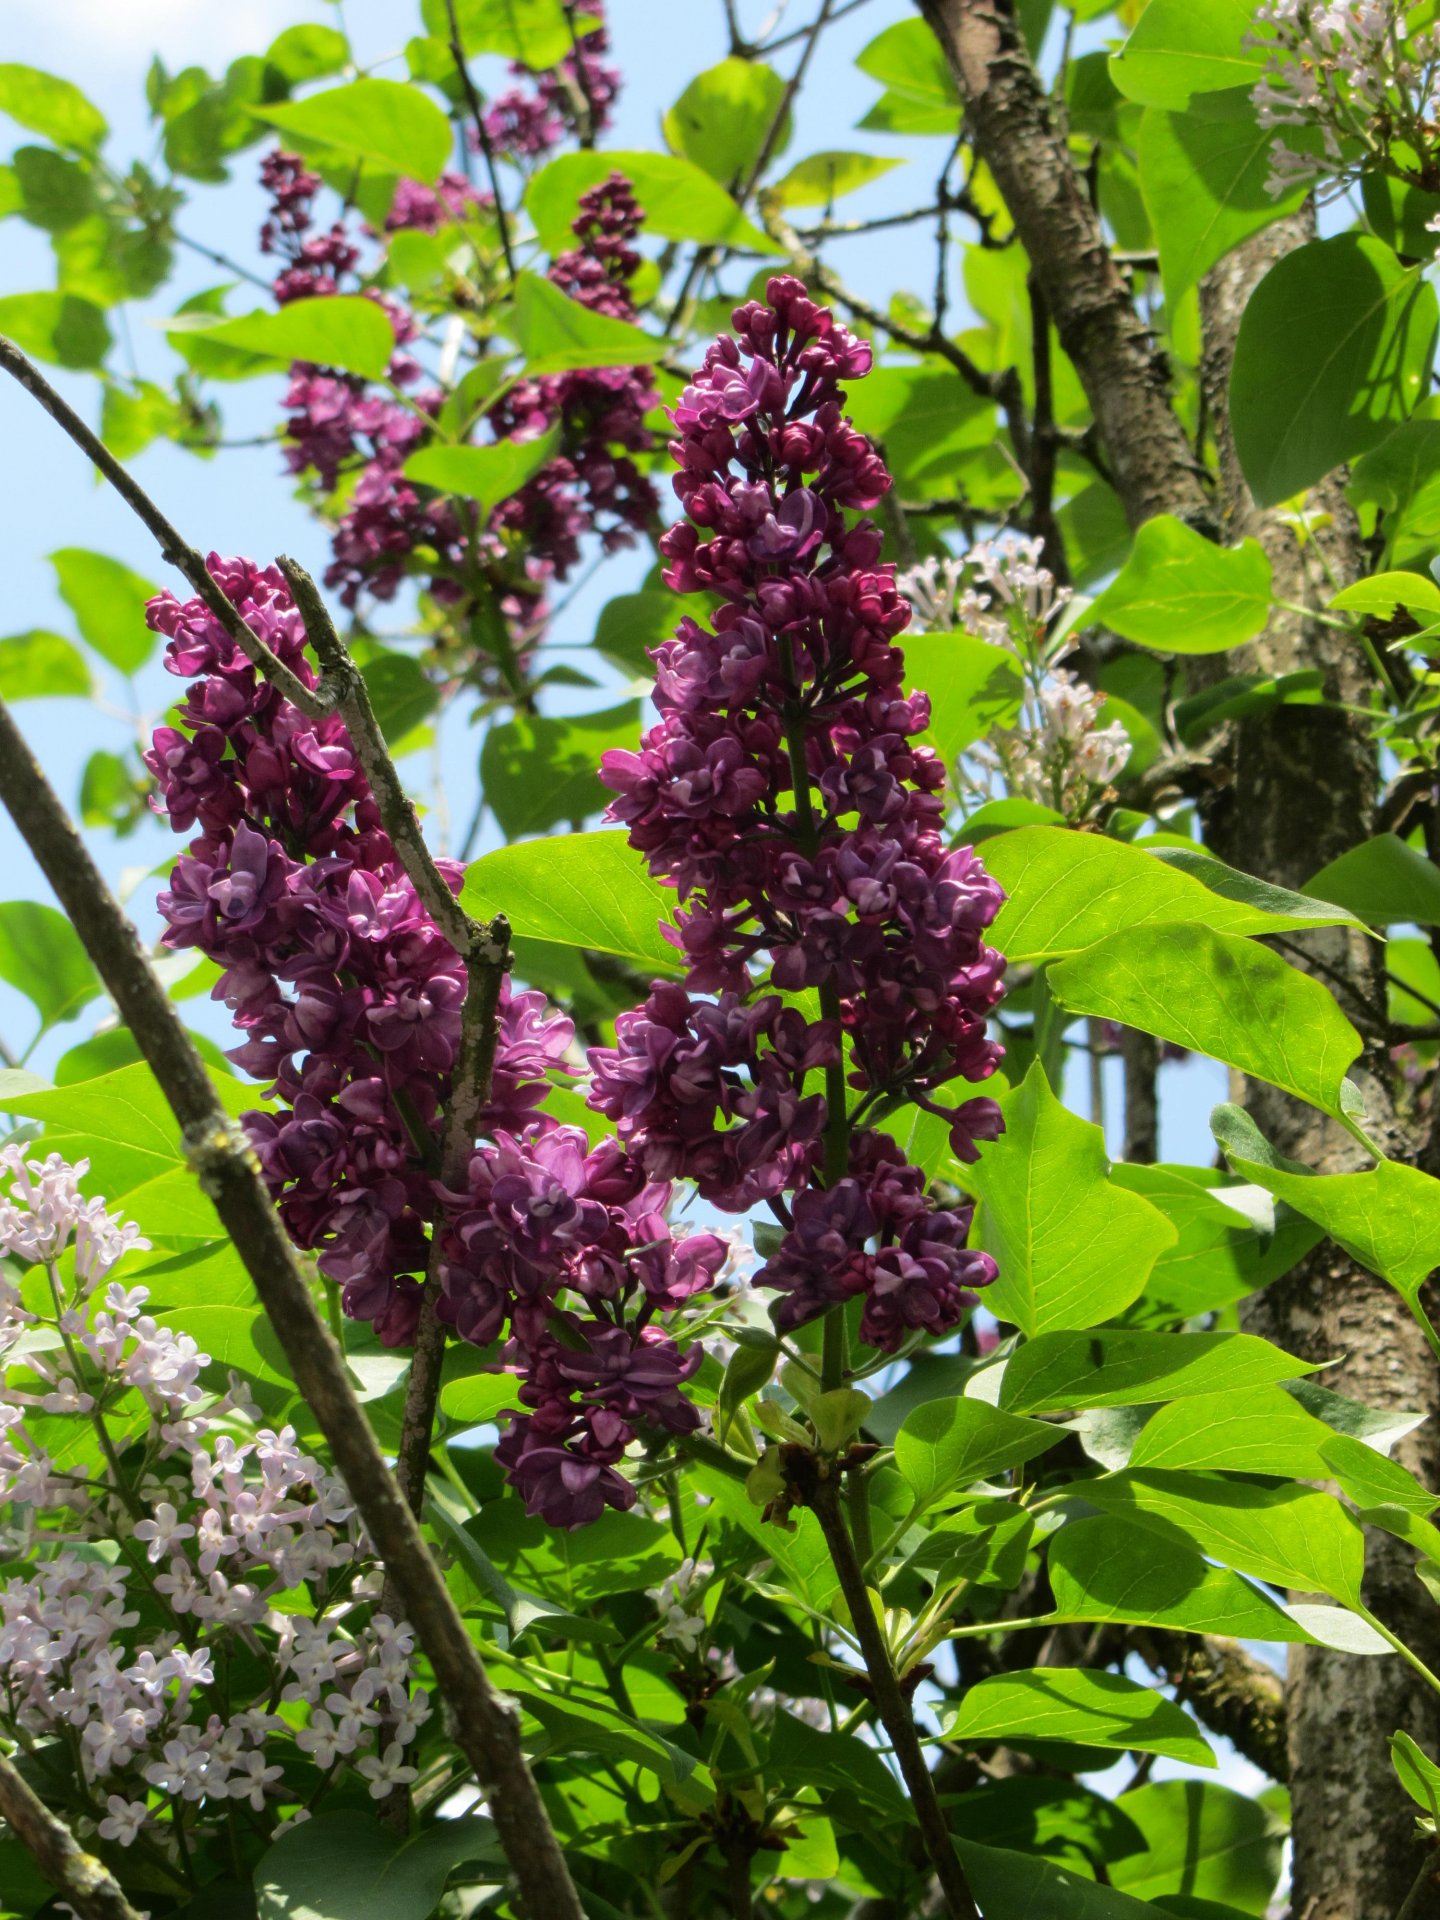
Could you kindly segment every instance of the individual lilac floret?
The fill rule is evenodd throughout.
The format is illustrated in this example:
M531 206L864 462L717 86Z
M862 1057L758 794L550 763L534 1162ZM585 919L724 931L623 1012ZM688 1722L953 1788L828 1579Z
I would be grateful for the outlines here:
M907 1101L945 1118L955 1154L968 1161L1001 1129L995 1101L956 1093L954 1082L984 1082L1001 1058L986 1021L1002 990L1003 959L983 941L1004 897L974 851L945 844L942 763L918 738L930 722L927 696L906 690L899 638L910 617L866 512L891 484L880 454L845 418L842 382L867 374L872 354L788 276L739 309L674 408L675 489L687 517L662 537L669 586L720 600L708 629L690 617L655 652L659 721L634 752L607 752L601 776L617 795L609 809L659 879L677 890L676 937L689 967L684 986L657 985L643 1008L618 1020L615 1047L593 1051L591 1101L652 1176L692 1178L711 1203L738 1210L765 1200L789 1223L781 1249L757 1279L784 1292L779 1323L793 1327L847 1298L865 1296L864 1338L891 1350L913 1333L947 1331L995 1270L987 1256L966 1252L969 1204L939 1211L923 1194L924 1178L873 1133L851 1137L848 1169L825 1169L848 1118L829 1111L839 1075L858 1096L856 1115ZM765 975L782 993L818 995L821 1019L754 989Z

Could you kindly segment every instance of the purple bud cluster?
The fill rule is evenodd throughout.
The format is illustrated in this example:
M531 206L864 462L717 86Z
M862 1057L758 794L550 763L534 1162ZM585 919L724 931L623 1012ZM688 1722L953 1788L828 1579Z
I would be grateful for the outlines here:
M587 120L591 141L611 125L611 110L621 83L620 71L604 61L609 47L602 0L576 0L575 15L601 23L576 36L573 50L556 68L533 73L520 62L511 63L510 74L519 84L498 95L484 117L485 133L496 148L531 161L542 159Z
M689 618L655 652L659 720L636 752L607 752L601 775L617 796L610 809L657 877L678 891L677 936L689 967L684 987L658 984L643 1007L617 1020L617 1046L592 1052L592 1100L649 1176L693 1178L705 1198L724 1209L771 1203L788 1230L758 1281L783 1291L779 1324L794 1327L840 1301L864 1295L863 1338L891 1351L912 1331L945 1332L995 1270L988 1256L966 1250L971 1208L937 1209L892 1141L857 1122L890 1105L909 1101L947 1119L953 1151L966 1160L1002 1126L994 1100L944 1098L953 1080L983 1081L1001 1057L986 1021L1002 990L1003 959L982 940L1004 897L971 848L948 850L943 833L943 764L918 738L930 720L927 696L906 691L898 637L910 618L873 524L862 518L891 484L880 455L844 416L842 383L869 371L871 352L788 276L770 281L767 302L741 305L674 410L675 488L688 517L662 537L671 588L718 598L711 631ZM751 998L764 973L777 991Z
M159 595L148 607L149 625L167 637L166 668L193 683L173 725L158 728L147 758L173 826L199 831L158 900L171 948L197 948L222 967L212 995L230 1008L244 1039L230 1057L269 1087L279 1109L246 1115L246 1124L289 1234L343 1289L343 1307L395 1347L414 1338L434 1230L441 1230L437 1310L463 1337L486 1345L509 1333L500 1359L517 1374L520 1408L499 1455L533 1511L572 1526L635 1497L615 1466L641 1424L680 1433L698 1422L678 1390L702 1358L698 1346L685 1355L654 1319L710 1285L728 1253L719 1238L673 1235L665 1217L671 1195L612 1141L590 1153L584 1137L538 1111L553 1076L562 1071L574 1029L536 993L502 990L494 1073L465 1192L445 1192L435 1174L460 1037L465 973L397 858L340 718L308 719L261 677L201 601ZM306 685L315 685L300 618L278 571L211 555L208 568L249 626ZM462 869L442 861L441 872L458 893Z

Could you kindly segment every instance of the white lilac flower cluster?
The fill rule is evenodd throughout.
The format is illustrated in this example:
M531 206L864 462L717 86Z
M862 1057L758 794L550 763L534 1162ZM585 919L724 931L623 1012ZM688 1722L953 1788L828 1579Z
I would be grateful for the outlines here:
M219 1399L198 1383L209 1358L192 1339L143 1313L148 1290L104 1282L120 1256L149 1242L78 1188L88 1164L32 1160L14 1145L0 1150L12 1191L0 1201L0 1362L6 1398L0 1414L0 1560L24 1567L0 1585L0 1741L28 1749L50 1742L68 1758L80 1829L120 1848L142 1843L162 1862L181 1862L192 1839L244 1808L276 1829L304 1817L319 1792L352 1767L377 1799L416 1778L404 1751L431 1712L426 1694L412 1686L413 1633L371 1609L375 1577L345 1485L299 1447L294 1428L263 1429L237 1378ZM73 1419L92 1429L90 1449L67 1426ZM296 1760L311 1776L296 1786Z
M1433 9L1395 0L1267 0L1257 8L1249 43L1268 50L1266 69L1251 93L1262 127L1283 129L1272 146L1268 189L1275 196L1328 179L1336 193L1370 163L1432 190L1438 154L1435 128L1440 80L1440 37L1431 24ZM1422 30L1412 30L1412 15L1426 15Z
M897 583L915 610L918 622L931 631L964 631L1013 652L1021 664L1024 689L1020 713L1013 727L997 727L968 753L955 772L960 790L980 800L994 797L998 784L1010 795L1051 807L1077 822L1091 817L1130 752L1129 738L1120 724L1100 724L1105 697L1059 664L1075 647L1071 636L1055 637L1052 630L1072 597L1041 562L1042 541L1007 535L977 545L962 559L929 560L899 576Z

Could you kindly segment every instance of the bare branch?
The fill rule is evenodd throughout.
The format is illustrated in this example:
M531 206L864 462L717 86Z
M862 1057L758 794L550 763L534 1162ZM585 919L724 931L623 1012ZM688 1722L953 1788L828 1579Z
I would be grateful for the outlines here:
M84 1920L141 1920L119 1886L100 1860L83 1850L67 1826L45 1806L8 1759L0 1754L0 1815L34 1860L41 1873Z

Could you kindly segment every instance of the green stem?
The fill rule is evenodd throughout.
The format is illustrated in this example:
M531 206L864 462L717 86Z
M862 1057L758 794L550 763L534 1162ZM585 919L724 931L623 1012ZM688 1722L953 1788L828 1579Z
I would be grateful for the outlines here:
M1357 1600L1352 1605L1352 1610L1384 1638L1429 1687L1440 1695L1440 1678L1395 1634L1378 1618Z

